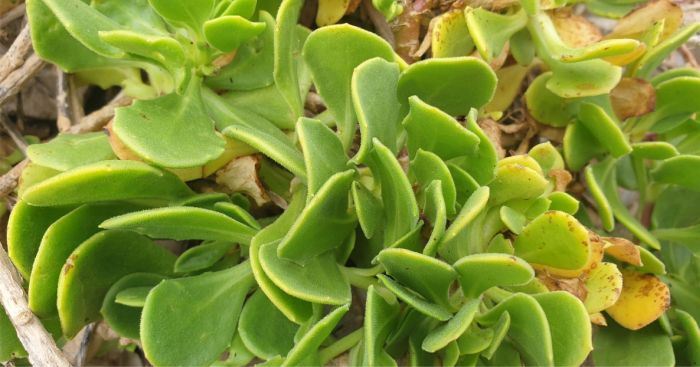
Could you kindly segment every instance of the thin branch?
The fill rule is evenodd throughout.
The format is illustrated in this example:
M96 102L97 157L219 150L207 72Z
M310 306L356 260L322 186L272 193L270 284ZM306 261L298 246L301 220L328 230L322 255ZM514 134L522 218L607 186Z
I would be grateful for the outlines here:
M85 112L83 107L84 101L83 97L80 92L77 84L75 75L67 75L68 83L68 97L71 115L71 121L75 122L81 120L85 116Z
M16 165L9 171L2 176L0 176L0 198L4 198L4 197L12 192L18 184L23 170L28 163L30 159L25 159Z
M73 125L71 117L71 107L69 101L69 84L67 75L56 66L57 84L56 104L57 110L57 118L56 122L59 132L63 132L69 129Z
M40 321L29 309L25 292L21 285L21 280L6 252L0 244L0 301L17 332L18 337L28 354L31 365L39 367L68 367L72 366L56 345L53 339L42 325Z
M394 49L396 42L395 39L394 34L384 15L379 12L372 4L370 0L365 0L362 4L363 8L367 13L371 22L374 25L376 33L386 40Z
M0 28L4 27L15 20L23 16L25 12L26 5L23 3L18 5L11 10L7 12L0 17Z
M108 104L81 119L79 124L71 126L67 132L75 134L87 132L99 131L101 129L114 117L115 108L126 106L132 102L132 98L127 96L120 92L116 97L111 100Z
M0 113L0 125L10 137L18 148L19 148L22 153L26 155L26 149L28 145L24 138L22 134L15 125L9 122L5 115Z
M26 25L19 34L6 53L2 57L0 60L0 80L4 80L10 73L20 67L26 57L32 50L31 33L28 25Z
M23 86L37 74L46 64L36 55L33 55L28 58L20 68L12 72L4 79L0 80L0 106L10 97L20 92Z
M678 49L686 63L689 65L694 68L699 69L700 69L700 66L692 51L688 48L688 46L684 44Z

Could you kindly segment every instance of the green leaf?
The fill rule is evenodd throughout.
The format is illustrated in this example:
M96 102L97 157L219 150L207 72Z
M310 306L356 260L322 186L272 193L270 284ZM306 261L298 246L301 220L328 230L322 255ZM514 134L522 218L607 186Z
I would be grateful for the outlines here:
M633 331L624 329L615 323L610 323L607 327L599 328L594 335L593 361L596 365L615 366L649 365L660 366L675 366L675 359L670 338L659 328L658 323L653 324L640 330Z
M116 159L108 140L108 138L103 132L96 132L77 135L65 134L60 134L49 142L41 144L32 144L27 149L27 155L33 163L60 171L66 171L80 166L97 162L104 160Z
M174 268L174 273L185 273L203 270L212 266L218 261L230 250L234 247L234 243L227 241L213 241L190 248L180 255L175 263Z
M495 205L502 204L512 200L521 199L527 200L534 199L545 193L549 182L543 177L541 169L535 160L527 156L513 156L500 161L496 167L494 180L489 184L492 194L490 198L490 204ZM525 165L525 161L531 162L531 165Z
M0 305L0 362L5 363L16 358L26 357L27 353L19 340L15 329L6 313L5 309Z
M444 13L437 18L434 24L431 39L431 46L432 56L438 58L468 56L474 50L474 43L470 35L464 15L464 12L459 10L452 10Z
M466 128L477 136L480 140L477 151L473 154L467 157L460 163L462 168L477 182L481 185L486 185L494 178L494 170L498 158L496 150L489 138L482 130L477 123L477 112L473 109L468 114L466 120Z
M470 298L475 298L491 287L498 286L502 287L524 285L533 279L535 274L531 266L523 260L517 257L504 254L486 253L466 256L458 260L453 266L457 273L459 281L465 297Z
M56 220L51 224L43 235L34 262L29 280L28 295L29 306L34 313L40 317L49 317L57 314L57 287L61 270L72 252L81 244L95 234L100 231L98 227L101 222L112 217L132 211L143 209L143 206L125 203L96 203L81 206ZM16 206L15 211L20 208Z
M619 126L619 124L614 118L607 114L603 108L591 103L582 103L579 107L579 111L578 115L580 123L588 129L598 140L601 145L605 146L610 153L615 157L619 158L631 152L632 148L626 138Z
M447 229L438 246L438 253L448 261L455 261L461 257L460 255L466 251L465 240L468 234L467 229L485 209L488 203L490 192L489 188L485 186L476 190L469 198L462 208L459 214Z
M251 267L257 283L260 288L266 295L270 301L274 303L278 310L294 323L300 324L308 320L312 314L312 305L309 303L286 293L275 284L266 273L261 264L260 255L260 247L268 243L279 241L288 231L294 223L304 207L305 199L305 194L304 190L299 190L294 195L288 207L276 221L259 231L257 235L253 237L250 247L249 252Z
M216 8L216 15L236 15L241 16L245 18L250 18L254 15L257 3L257 0L233 0L228 2L226 1L219 2Z
M432 152L445 160L466 155L470 155L476 150L479 143L479 137L465 128L449 115L439 109L424 102L417 96L411 96L409 99L410 111L402 123L408 134L408 148L410 156L414 157L416 152L420 149Z
M32 268L44 234L51 225L53 223L69 212L73 208L61 207L38 207L30 205L25 200L19 200L10 213L7 228L7 242L8 254L14 265L25 279L29 279Z
M590 248L588 230L584 227L573 217L567 213L555 211L547 211L530 222L514 242L515 255L529 262L561 269L574 270L585 266L589 256Z
M473 57L457 57L441 59L429 59L417 62L404 71L399 80L398 87L399 98L403 101L414 95L427 104L435 107L453 116L468 114L471 108L479 108L487 104L492 98L495 92L497 82L496 75L486 62ZM479 85L479 88L470 88L469 85Z
M547 197L551 202L549 209L552 210L562 211L572 215L576 214L579 208L579 201L572 196L564 192L553 192Z
M65 263L59 278L57 300L59 317L64 335L71 338L77 334L84 325L99 319L99 312L105 296L112 285L124 276L135 272L147 272L168 275L171 271L176 257L147 238L133 232L121 231L104 231L95 234L76 248Z
M307 176L308 196L308 200L312 199L323 185L334 175L346 169L348 159L338 138L334 132L319 121L301 117L297 123L296 130L304 156Z
M120 303L119 299L124 290L134 289L147 290L146 294L155 286L165 279L162 275L147 273L133 273L122 278L111 286L105 297L100 311L105 320L113 330L123 337L138 340L140 336L139 332L143 305L137 307L133 307Z
M244 345L257 357L268 360L276 356L284 356L291 350L294 344L294 337L297 330L298 326L286 318L267 297L264 292L258 290L247 300L243 308L238 326L238 332Z
M225 140L216 133L212 122L206 113L200 94L200 81L192 80L184 96L174 93L151 100L138 100L130 106L116 109L112 130L126 146L144 160L164 167L175 168L198 167L219 157L224 152Z
M679 324L685 333L686 340L685 351L686 357L692 366L693 365L700 363L700 329L696 320L688 313L680 309L676 309L675 313Z
M566 162L570 170L577 171L581 169L593 159L602 157L606 151L605 147L601 145L592 133L580 122L575 122L568 125L565 132L563 144L563 151Z
M637 76L644 78L648 78L655 69L676 49L685 43L686 41L700 30L700 23L693 23L680 30L670 37L658 44L650 50L646 52L642 58L638 62Z
M70 35L92 51L102 56L113 58L119 58L125 56L124 52L102 41L99 36L99 31L111 31L121 29L120 25L80 0L42 0L45 5L53 12L55 16L62 24Z
M216 122L218 128L227 136L241 141L257 149L299 177L305 177L304 159L302 154L294 145L290 139L276 125L264 118L249 112L239 109L235 109L224 99L209 89L203 89L203 94L209 114Z
M297 366L303 363L310 355L315 354L317 350L331 333L349 309L349 305L345 305L335 309L328 314L311 327L295 345L288 354L281 366Z
M263 22L252 22L242 16L234 15L227 15L204 22L204 34L209 44L224 52L230 52L238 48L244 43L253 39L265 31L267 25Z
M367 298L365 303L364 328L364 338L362 342L363 348L362 365L367 366L397 366L396 361L387 352L384 348L385 343L389 335L397 325L398 319L400 315L400 305L394 299L392 303L386 299L377 291L373 285L370 285L367 291Z
M424 315L441 321L446 321L452 317L450 310L440 305L430 302L426 300L416 293L404 287L392 279L383 274L378 274L377 276L384 286L409 306Z
M647 142L640 142L632 144L633 149L632 156L654 160L665 160L676 156L680 154L674 145L666 142L658 141L651 141Z
M277 256L279 241L261 245L259 252L259 260L265 273L277 286L290 295L309 302L325 304L338 305L349 303L351 298L350 285L344 277L335 261L335 256L331 251L310 259L302 266L292 261L281 258ZM323 273L322 277L317 276Z
M697 179L695 179L691 173L700 169L700 156L690 155L682 155L663 160L651 173L652 177L657 181L663 183L675 184L696 191L700 191L700 184Z
M542 307L533 297L522 293L517 293L507 298L478 318L477 321L482 322L496 323L503 313L509 313L511 320L508 335L527 364L543 366L553 366L554 356L551 333L547 317Z
M351 80L354 69L365 61L377 57L390 61L394 60L395 56L391 46L378 36L372 33L350 25L345 24L324 27L312 32L303 48L303 57L311 72L317 90L336 120L341 140L345 149L349 149L355 134L355 113L353 109L351 87Z
M404 236L416 227L419 219L419 209L412 188L398 161L389 148L385 146L375 138L371 155L368 164L375 178L380 183L386 223L384 227L384 244L388 246Z
M435 180L425 189L425 194L426 198L423 212L426 219L432 227L432 231L428 240L423 250L423 254L429 256L435 256L441 239L445 232L447 221L447 211L442 188L442 182Z
M440 181L441 185L441 191L448 216L453 217L456 213L456 196L457 196L455 184L448 167L441 158L431 152L418 149L413 160L410 163L410 173L415 176L421 191L425 195L427 195L427 188L435 180Z
M174 175L140 162L132 161L104 161L93 164L82 166L55 176L26 189L21 199L33 205L46 206L56 206L101 201L118 200L151 199L171 200L192 195L190 189Z
M137 308L141 308L145 305L145 301L150 291L155 285L151 286L147 286L133 287L122 290L116 295L114 302L125 306Z
M577 113L580 104L589 99L585 98L573 98L567 99L559 96L548 89L547 84L552 76L552 72L546 72L537 76L533 82L528 87L525 96L528 112L539 122L548 125L558 127L567 125L573 120Z
M396 63L392 63L380 58L374 58L361 63L353 72L351 82L351 96L354 108L359 124L361 135L360 149L352 160L357 163L364 163L371 150L373 139L378 139L395 154L399 152L398 139L402 129L400 122L403 110L397 96L397 85L399 77L399 67Z
M190 277L163 281L151 291L144 306L141 327L141 339L145 356L155 365L169 366L180 365L208 365L216 361L229 345L234 336L241 311L246 295L254 283L249 262L245 262L226 270ZM204 342L195 342L188 336L195 336Z
M509 230L515 234L519 234L522 230L527 221L527 219L524 214L510 207L506 206L502 206L499 212L502 221L506 226Z
M593 348L591 323L587 312L582 302L571 294L565 291L557 291L547 293L537 294L533 296L545 313L551 333L554 366L578 366L582 365Z
M299 87L298 65L303 62L299 52L302 48L297 39L295 29L296 29L302 7L304 2L300 0L283 0L278 10L274 35L274 69L273 73L275 84L279 90L292 112L295 119L303 115L303 108L304 102Z
M490 62L499 56L502 52L505 45L513 35L525 27L527 23L527 16L522 10L510 15L504 15L492 12L479 7L474 9L470 8L465 9L465 14L466 20L472 39L482 58L488 62Z
M488 348L492 342L494 337L494 330L490 328L485 329L481 329L474 325L472 325L469 329L456 340L458 346L461 354L479 354Z
M381 228L384 216L381 200L362 184L358 182L353 182L352 187L352 195L359 224L363 232L368 239L373 238L378 228Z
M461 308L449 321L430 332L423 341L422 346L423 350L433 353L444 348L450 343L456 340L467 331L478 311L482 299L479 297L466 302Z
M162 18L156 13L147 0L133 0L126 3L119 0L100 0L91 2L90 6L97 10L112 20L128 29L145 34L159 34L164 35L168 33L166 25Z
M37 54L43 59L53 62L66 71L71 72L89 69L105 68L119 63L118 61L99 55L91 50L71 35L43 0L27 0L27 13L32 35L32 45Z
M103 222L100 227L106 229L130 230L153 238L162 239L187 240L212 240L236 242L248 245L257 231L225 215L211 210L193 207L166 207L135 212L115 217Z
M624 225L636 236L641 240L653 248L657 249L661 247L658 241L629 211L620 198L617 189L617 182L615 166L616 160L609 158L601 162L592 165L586 168L586 177L589 188L597 188L592 192L599 207L609 206L617 220Z
M260 229L260 225L254 217L250 213L240 206L230 202L226 201L222 202L218 202L213 205L213 210L217 211L226 215L237 221L246 225L254 229L258 230Z
M404 249L390 248L380 252L376 259L386 268L386 273L403 285L416 292L431 302L439 304L446 308L451 308L449 297L449 292L452 285L457 276L456 272L450 265L432 257ZM429 278L421 274L430 274Z
M274 83L273 75L274 59L274 38L275 20L271 15L265 12L261 12L258 19L266 24L265 30L260 36L240 45L236 51L235 57L231 63L218 70L215 74L205 78L204 83L211 88L231 90L254 90L269 86ZM231 5L248 1L234 1ZM284 108L288 109L286 105L283 101Z
M356 218L348 212L348 200L350 188L355 174L353 169L333 175L326 181L317 194L313 197L279 244L277 253L280 258L303 264L322 254L339 246L342 242L356 227Z
M201 29L202 25L212 14L215 0L196 0L192 1L184 0L148 0L155 11L173 25L185 26L189 28L197 34L201 34Z

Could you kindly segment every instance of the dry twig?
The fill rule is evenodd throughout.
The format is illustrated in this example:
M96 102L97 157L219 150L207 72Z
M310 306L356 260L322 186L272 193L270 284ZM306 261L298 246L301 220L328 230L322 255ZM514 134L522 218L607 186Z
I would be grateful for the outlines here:
M5 53L0 60L0 80L4 80L9 74L21 66L25 58L32 50L32 46L29 25L26 25L19 34L6 53Z
M27 143L24 138L21 132L17 129L15 125L9 122L7 118L2 114L0 114L0 125L10 137L23 154L26 154Z
M41 60L38 56L34 55L28 58L20 68L13 71L5 78L0 81L0 106L10 97L20 92L25 83L32 79L45 65L45 62Z
M99 131L101 129L114 117L115 108L126 106L132 103L132 98L120 93L111 100L108 104L86 116L82 118L79 123L70 127L67 132L75 134L87 132Z
M362 5L374 27L376 32L379 36L383 38L394 48L396 43L395 38L390 26L387 22L385 17L373 6L370 0L364 0Z
M16 165L9 171L2 176L0 176L0 198L3 198L14 190L18 183L21 176L23 170L30 160L25 159Z
M56 124L59 132L63 132L69 129L73 125L71 115L71 106L69 102L69 84L67 75L56 66L57 84L56 104L57 110L57 117Z
M24 15L26 5L23 3L18 5L11 10L7 12L0 17L0 28L4 27Z
M21 280L6 252L0 244L0 301L17 332L18 337L28 354L29 359L33 366L42 367L70 367L70 363L58 348L52 338L35 315L29 309L25 293L21 285Z

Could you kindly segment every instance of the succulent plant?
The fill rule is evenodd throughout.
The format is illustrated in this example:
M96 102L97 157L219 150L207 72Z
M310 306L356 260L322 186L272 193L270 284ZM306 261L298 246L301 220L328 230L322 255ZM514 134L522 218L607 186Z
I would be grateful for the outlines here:
M700 70L684 67L657 72L662 61L700 29L699 23L682 27L681 9L666 0L652 2L588 0L581 5L596 14L620 20L610 34L592 40L585 17L555 15L570 9L574 2L521 0L498 7L458 6L434 18L428 36L433 56L408 64L381 36L351 24L334 24L353 11L351 2L319 0L314 31L298 24L304 2L284 0L276 6L252 0L138 1L27 0L34 47L38 55L91 84L121 87L137 101L117 110L105 133L61 134L46 143L31 145L8 225L8 255L26 282L29 306L61 342L76 336L86 325L103 320L114 332L142 348L146 359L155 366L325 365L344 354L348 365L582 365L589 357L598 365L664 365L700 363L699 301L700 183L692 173L700 168ZM506 155L487 125L512 106L529 74L523 102L531 122L563 133L560 146L543 140ZM4 313L0 313L0 360L26 356ZM393 22L412 10L404 3L372 1L372 10ZM320 112L304 108L311 89L323 102ZM632 209L624 196L636 191L639 205Z

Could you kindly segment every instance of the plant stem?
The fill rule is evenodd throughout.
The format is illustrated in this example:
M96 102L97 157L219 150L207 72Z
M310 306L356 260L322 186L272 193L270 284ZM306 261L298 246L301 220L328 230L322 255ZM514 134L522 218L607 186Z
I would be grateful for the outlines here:
M365 328L361 327L342 338L338 340L331 345L319 351L319 356L321 365L324 365L346 351L350 349L356 345L362 338L364 334L364 329Z

